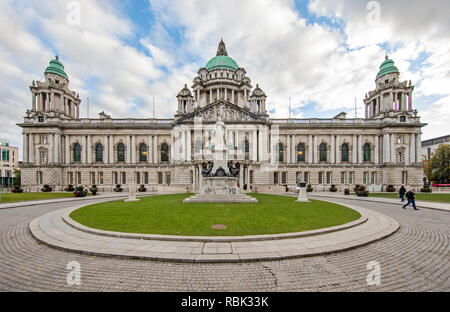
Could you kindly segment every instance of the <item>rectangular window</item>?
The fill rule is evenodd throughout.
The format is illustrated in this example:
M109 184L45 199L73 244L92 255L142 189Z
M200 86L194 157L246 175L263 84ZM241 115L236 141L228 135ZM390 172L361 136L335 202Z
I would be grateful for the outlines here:
M82 181L81 180L81 172L77 172L76 175L77 173L77 185L81 185Z
M363 184L367 184L367 172L363 172Z
M90 172L90 184L93 185L95 184L95 172Z
M38 186L39 185L43 184L43 175L41 171L37 171L36 174L36 178Z
M171 174L172 173L168 172L166 174L166 184L169 185L171 184Z
M73 185L74 181L73 183L73 172L68 172L68 184L69 184Z
M302 173L300 172L296 172L296 184L297 182L298 181L302 181Z
M274 185L277 185L278 183L278 174L279 176L278 172L274 172Z
M149 184L149 176L148 172L144 172L144 184Z
M287 172L282 172L282 184L285 185L287 184Z
M331 175L332 173L331 172L327 172L326 178L327 180L327 182L325 183L330 184L331 184Z
M345 184L346 182L346 178L345 180L346 173L345 172L341 172L341 184Z
M309 183L309 173L308 172L304 172L304 181L305 183Z
M319 172L318 175L318 182L319 184L323 184L323 172Z
M376 182L376 172L372 172L371 175L371 184L375 184Z
M104 181L103 172L98 172L98 184L100 185L104 184Z
M126 182L126 172L123 172L121 173L122 177L122 184L124 184L125 186Z
M250 172L250 178L249 176L250 180L250 184L253 184L254 178L254 172L252 169Z
M163 184L163 173L162 172L158 172L158 184Z
M353 184L353 180L354 174L353 172L350 172L348 173L349 177L349 184Z
M134 183L138 184L141 184L141 179L140 172L135 172L135 176L136 182Z
M193 184L193 172L194 171L190 170L190 183Z
M408 183L408 176L407 171L403 171L402 174L402 183L403 185L407 185Z
M47 136L45 135L41 135L40 138L40 144L47 144Z
M113 179L113 184L119 184L118 181L118 174L117 172L113 172L112 176L113 174L112 181Z

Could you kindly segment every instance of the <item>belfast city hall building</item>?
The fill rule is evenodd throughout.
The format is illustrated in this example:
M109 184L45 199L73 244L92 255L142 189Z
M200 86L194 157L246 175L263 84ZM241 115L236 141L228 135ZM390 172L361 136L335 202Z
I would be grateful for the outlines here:
M365 118L349 119L344 112L330 119L271 119L267 112L265 93L258 85L254 87L244 68L240 67L228 54L225 45L221 40L216 55L199 71L190 89L186 84L176 97L177 110L172 119L134 118L114 119L102 112L97 119L79 118L81 101L77 93L69 89L69 79L58 57L51 61L45 72L45 81L33 81L30 87L32 97L31 106L20 126L23 130L23 162L21 166L22 187L27 191L39 191L45 183L59 192L70 184L89 186L95 184L102 191L110 191L119 183L126 190L129 184L144 184L149 192L198 192L203 184L203 171L214 158L215 124L221 120L225 125L226 158L230 165L239 169L238 184L243 192L284 192L295 189L297 178L310 184L315 191L327 190L334 184L341 191L356 184L365 185L369 191L382 191L389 185L419 188L423 182L423 166L421 162L421 129L424 125L413 108L412 95L414 88L410 81L401 81L393 61L386 57L376 77L374 90L367 93L364 98Z

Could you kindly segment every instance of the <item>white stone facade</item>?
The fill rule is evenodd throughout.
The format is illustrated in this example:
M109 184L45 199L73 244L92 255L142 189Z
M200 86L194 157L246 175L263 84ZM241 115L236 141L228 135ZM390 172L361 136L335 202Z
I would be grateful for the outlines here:
M398 82L399 73L389 73L376 80L376 89L368 94L365 99L366 119L347 119L344 113L330 119L270 119L266 109L266 94L257 86L254 90L243 68L233 68L227 65L229 60L224 44L220 44L216 63L225 59L224 63L212 68L201 68L190 91L186 85L177 96L178 108L173 119L112 119L102 112L99 119L78 118L80 101L78 95L68 89L68 81L53 74L46 74L46 81L32 85L32 108L19 126L23 127L24 143L24 163L22 167L22 186L27 191L37 191L46 183L60 191L69 184L97 185L100 190L111 191L117 183L125 188L130 183L145 184L149 191L199 191L203 183L202 168L212 157L211 151L214 135L214 125L220 117L226 124L227 160L240 165L239 184L242 191L271 192L284 192L295 187L297 174L316 190L328 190L332 184L340 190L358 184L363 184L373 191L384 189L389 184L419 188L423 181L423 167L421 161L421 129L424 125L412 107L412 93L414 88L410 82ZM42 98L41 93L51 94Z

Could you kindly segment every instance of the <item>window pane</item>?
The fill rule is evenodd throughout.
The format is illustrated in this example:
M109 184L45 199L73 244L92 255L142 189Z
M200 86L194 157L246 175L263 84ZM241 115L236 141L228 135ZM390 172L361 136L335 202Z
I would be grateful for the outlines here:
M349 160L349 148L348 144L343 144L342 147L342 161L344 162L348 162Z
M302 144L298 144L297 149L297 162L304 162L305 160L305 144L301 143Z
M320 161L322 162L326 162L327 160L327 147L325 143L321 143L319 147Z

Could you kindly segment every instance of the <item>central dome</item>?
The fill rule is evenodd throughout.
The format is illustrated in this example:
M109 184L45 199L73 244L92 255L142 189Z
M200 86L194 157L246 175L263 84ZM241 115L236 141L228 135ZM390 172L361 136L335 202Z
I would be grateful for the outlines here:
M236 71L239 67L237 63L230 57L228 56L225 44L222 39L219 45L218 50L216 56L214 57L209 61L205 67L208 71L215 69L221 68L230 69L234 71Z
M392 73L399 73L399 71L397 67L395 67L394 62L393 60L389 59L387 55L385 60L380 67L380 68L379 74L378 72L376 80L377 79L387 74Z
M46 69L44 73L45 74L49 73L58 75L68 80L68 77L64 70L64 66L63 65L59 60L58 56L56 56L55 59L50 61L50 64Z

